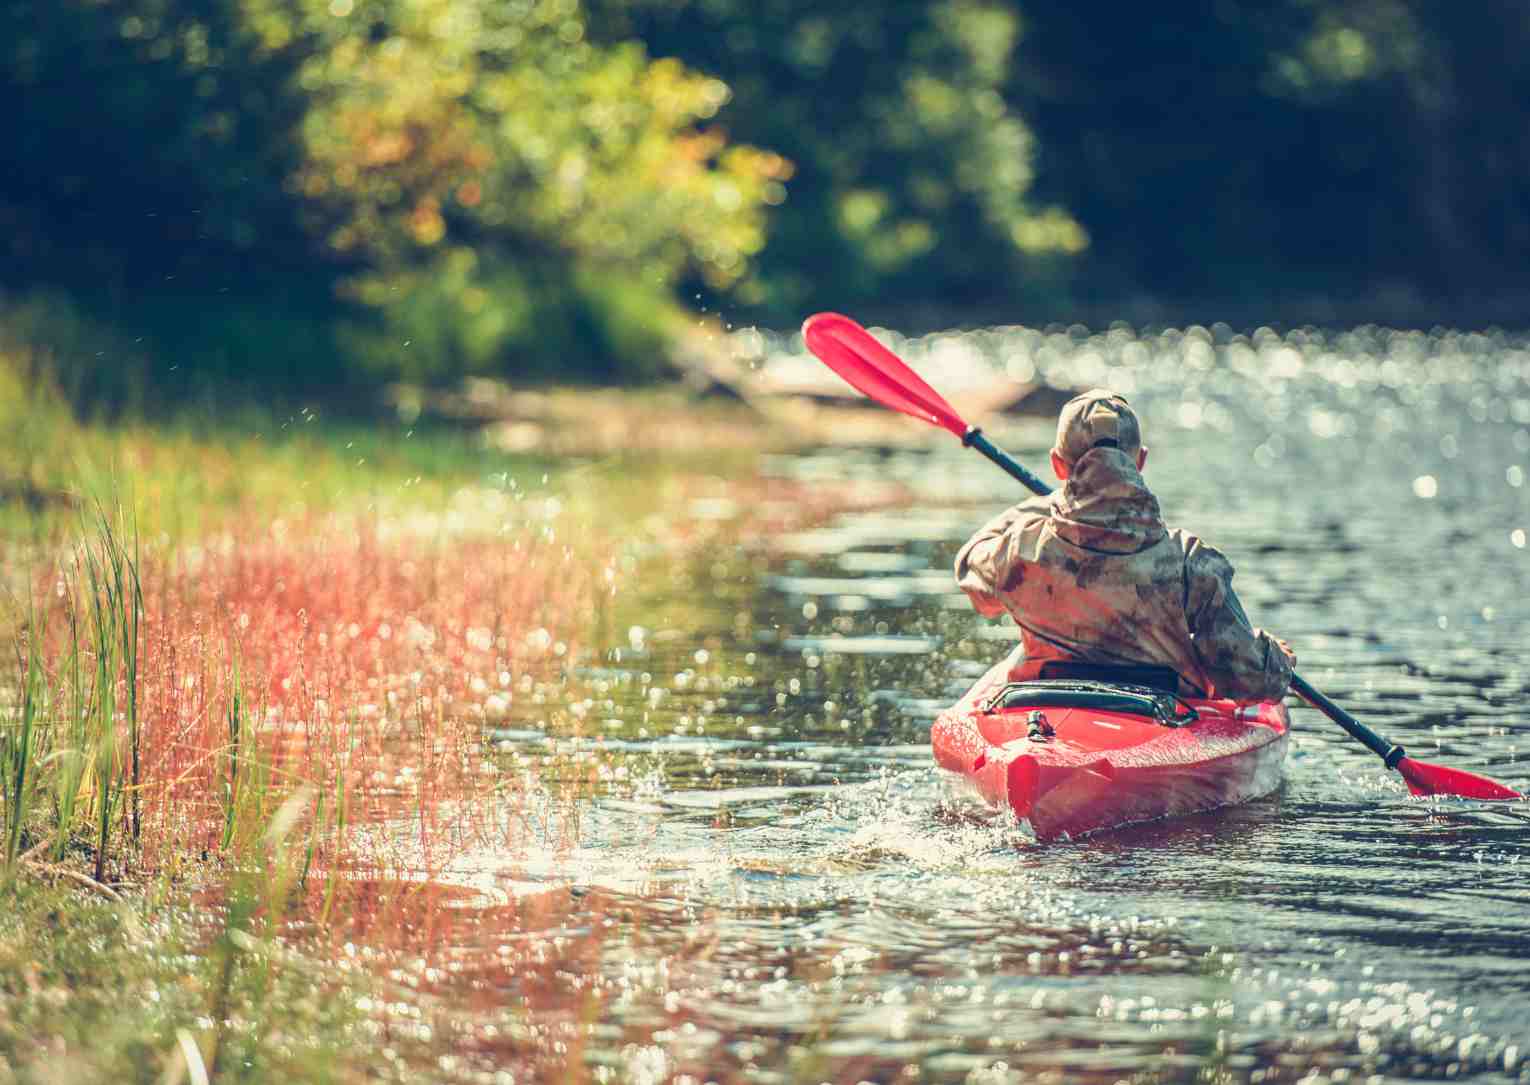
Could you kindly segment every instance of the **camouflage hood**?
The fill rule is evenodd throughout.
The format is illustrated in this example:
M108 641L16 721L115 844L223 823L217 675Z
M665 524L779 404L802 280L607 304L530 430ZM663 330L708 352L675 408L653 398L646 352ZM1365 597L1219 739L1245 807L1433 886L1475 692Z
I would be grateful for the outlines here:
M1118 554L1134 554L1155 545L1167 533L1156 498L1148 489L1132 457L1118 449L1101 447L1079 458L1063 487L1051 496L1051 522L1057 536L1083 549Z

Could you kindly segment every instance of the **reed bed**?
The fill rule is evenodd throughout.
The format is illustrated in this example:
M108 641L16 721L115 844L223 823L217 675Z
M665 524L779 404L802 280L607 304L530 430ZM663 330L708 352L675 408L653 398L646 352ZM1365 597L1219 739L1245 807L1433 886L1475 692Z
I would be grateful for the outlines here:
M371 512L289 504L277 516L249 510L220 518L222 529L185 536L137 530L135 514L104 502L91 508L70 545L11 570L1 625L10 652L0 685L0 882L60 879L137 913L163 903L204 916L196 930L195 1017L172 1018L156 1035L124 1039L115 1056L81 1009L72 1050L100 1048L95 1065L196 1078L195 1059L216 1079L235 1057L270 1070L281 1063L261 1028L288 1005L329 1004L328 989L358 1013L312 1013L313 1048L352 1051L369 1078L383 1077L381 1050L405 1079L428 1062L434 1076L457 1081L507 1069L525 1079L583 1080L583 1045L607 995L597 962L609 937L625 937L601 895L516 882L516 862L577 845L579 799L598 783L598 753L527 759L495 749L494 727L540 725L558 739L582 733L569 671L619 639L606 626L610 599L639 576L664 574L681 551L729 535L741 541L821 516L858 498L781 481L663 472L642 487L595 469L553 487L465 486L444 500L376 501ZM35 936L23 906L19 939Z
M240 857L291 795L310 794L308 867L363 862L346 850L347 826L414 816L427 845L438 832L454 838L483 829L478 799L507 789L485 749L484 727L579 646L569 631L588 632L598 583L551 533L442 541L380 534L376 525L287 524L201 546L142 551L136 537L101 516L84 542L39 576L15 645L16 700L6 715L4 825L8 861L43 844L54 859L89 851L97 881L173 870L189 857Z
M493 751L487 732L518 698L540 698L595 625L598 596L612 588L600 565L541 523L496 534L434 539L355 519L277 523L196 546L145 546L119 515L100 512L74 547L35 573L30 597L19 603L8 696L0 705L0 828L6 877L62 876L105 897L189 901L217 917L206 932L205 1016L215 1027L174 1044L186 1073L217 1073L221 1051L260 1045L259 1036L239 1036L253 970L269 973L283 958L283 943L381 979L452 955L444 930L465 895L436 881L453 859L471 850L523 851L526 822L514 813L536 781L534 768L505 763ZM385 1032L424 1050L418 1032L380 1008L372 1014ZM515 925L520 908L485 911L477 923ZM520 1045L534 1056L535 1030Z

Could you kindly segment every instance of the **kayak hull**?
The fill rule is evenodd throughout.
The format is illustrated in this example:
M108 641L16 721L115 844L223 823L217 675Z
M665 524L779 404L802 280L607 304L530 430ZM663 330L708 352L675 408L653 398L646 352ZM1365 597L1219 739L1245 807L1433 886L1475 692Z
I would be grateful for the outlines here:
M1283 703L1239 704L1226 700L1186 700L1197 718L1171 727L1138 710L1026 704L1027 687L1009 685L1010 660L1004 660L987 673L958 703L939 716L931 732L936 763L966 780L990 803L1009 808L1043 840L1077 837L1137 822L1182 815L1252 800L1278 787L1289 742L1289 719ZM1035 734L1038 711L1049 735Z

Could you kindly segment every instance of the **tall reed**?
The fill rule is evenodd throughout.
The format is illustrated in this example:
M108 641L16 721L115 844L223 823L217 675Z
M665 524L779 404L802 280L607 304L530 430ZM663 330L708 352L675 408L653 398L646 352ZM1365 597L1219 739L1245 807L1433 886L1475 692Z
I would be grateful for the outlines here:
M0 733L0 745L4 759L3 788L3 807L6 820L5 857L7 868L13 867L21 853L24 828L30 817L36 788L39 735L39 718L47 713L47 686L43 678L40 640L30 629L18 639L17 680L19 703L12 727Z
M139 710L141 627L144 613L136 529L126 535L103 506L98 507L71 556L53 569L42 605L29 593L18 639L15 682L18 702L0 727L5 769L5 856L8 864L19 858L29 824L38 831L36 800L44 775L50 775L53 804L53 859L62 860L75 834L86 831L94 844L94 877L99 882L105 878L116 815L126 807L128 830L136 844L140 830L139 805L142 735Z

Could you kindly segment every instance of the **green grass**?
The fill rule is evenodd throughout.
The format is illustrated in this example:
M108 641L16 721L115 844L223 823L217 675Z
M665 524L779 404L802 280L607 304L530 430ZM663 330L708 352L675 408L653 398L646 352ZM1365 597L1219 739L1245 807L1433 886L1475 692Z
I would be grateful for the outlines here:
M250 406L231 416L188 415L169 422L78 422L35 393L32 408L13 404L9 412L28 421L7 427L5 405L0 402L0 550L54 545L78 533L97 505L121 503L143 539L189 540L246 523L314 514L394 515L415 511L439 511L456 497L475 488L556 495L566 504L583 502L590 517L648 515L674 476L696 473L696 449L644 447L644 443L681 428L696 439L740 438L740 445L706 450L708 472L725 476L748 473L756 455L748 416L712 406L697 408L670 394L652 393L603 397L561 393L559 411L547 424L554 445L573 444L606 425L619 435L582 452L511 452L494 448L473 431L447 423L406 425L394 418L328 420L312 412L278 416ZM5 396L4 365L0 358L0 401ZM624 430L633 429L633 447L621 443Z
M92 857L96 881L107 881L113 849L126 849L123 869L131 869L140 842L143 789L140 662L145 591L155 591L160 611L179 614L188 635L200 627L225 628L233 620L218 601L238 586L177 572L180 552L222 535L243 551L278 518L293 525L292 561L315 539L342 540L352 518L376 532L405 514L439 538L466 530L506 541L555 531L574 579L607 579L623 547L644 546L645 532L670 530L656 510L685 504L688 482L673 472L673 452L614 455L583 463L490 451L463 431L327 423L309 414L278 420L249 409L240 419L190 417L172 425L84 424L49 412L47 395L35 390L34 426L0 434L0 446L23 439L55 443L49 454L33 448L26 483L39 492L69 494L69 500L0 504L0 557L9 557L0 585L0 631L17 649L0 667L0 824L7 865L46 838L54 862L71 853ZM264 719L264 706L242 698L236 641L229 641L210 657L183 661L231 690L221 748L225 853L256 836L280 795L248 734L251 709ZM478 521L440 515L460 505L489 509ZM739 452L713 454L708 467L725 472ZM140 583L145 554L154 554L155 584ZM513 498L528 496L538 499L518 510ZM166 591L191 592L187 599L164 597ZM596 592L597 623L605 595ZM487 502L496 492L512 500Z
M224 527L231 519L248 514L300 515L305 511L358 511L381 506L437 506L464 484L535 485L559 468L545 457L494 453L459 431L413 430L393 424L320 423L303 419L246 418L242 421L79 425L65 420L46 435L46 451L17 447L17 431L0 432L0 461L23 465L23 470L0 485L0 540L57 540L77 528L82 512L98 500L122 499L132 509L145 536L188 538Z
M295 515L303 510L346 511L384 504L437 505L463 485L492 481L532 486L558 470L558 463L544 456L498 452L463 428L405 424L393 417L328 419L315 409L284 410L242 401L215 407L205 403L153 422L132 419L82 420L73 413L63 392L14 347L0 346L0 544L55 543L76 532L95 506L121 502L145 538L186 538L222 528L238 516Z
M336 1082L361 1079L359 1061L386 1072L386 1062L374 1056L365 1015L357 1006L371 983L363 973L337 970L332 957L308 958L290 943L264 937L236 921L240 905L230 903L221 928L202 909L111 902L32 878L0 881L0 1081L151 1082L196 1080L187 1070L188 1057L217 1072L212 1080Z
M56 570L55 590L40 597L28 592L18 614L14 671L0 670L0 688L12 693L0 710L0 816L3 820L5 870L13 872L24 844L52 836L51 857L57 862L78 838L94 837L94 880L102 882L118 822L130 844L138 844L141 734L138 708L140 633L143 610L137 535L121 518L98 508L93 526Z

